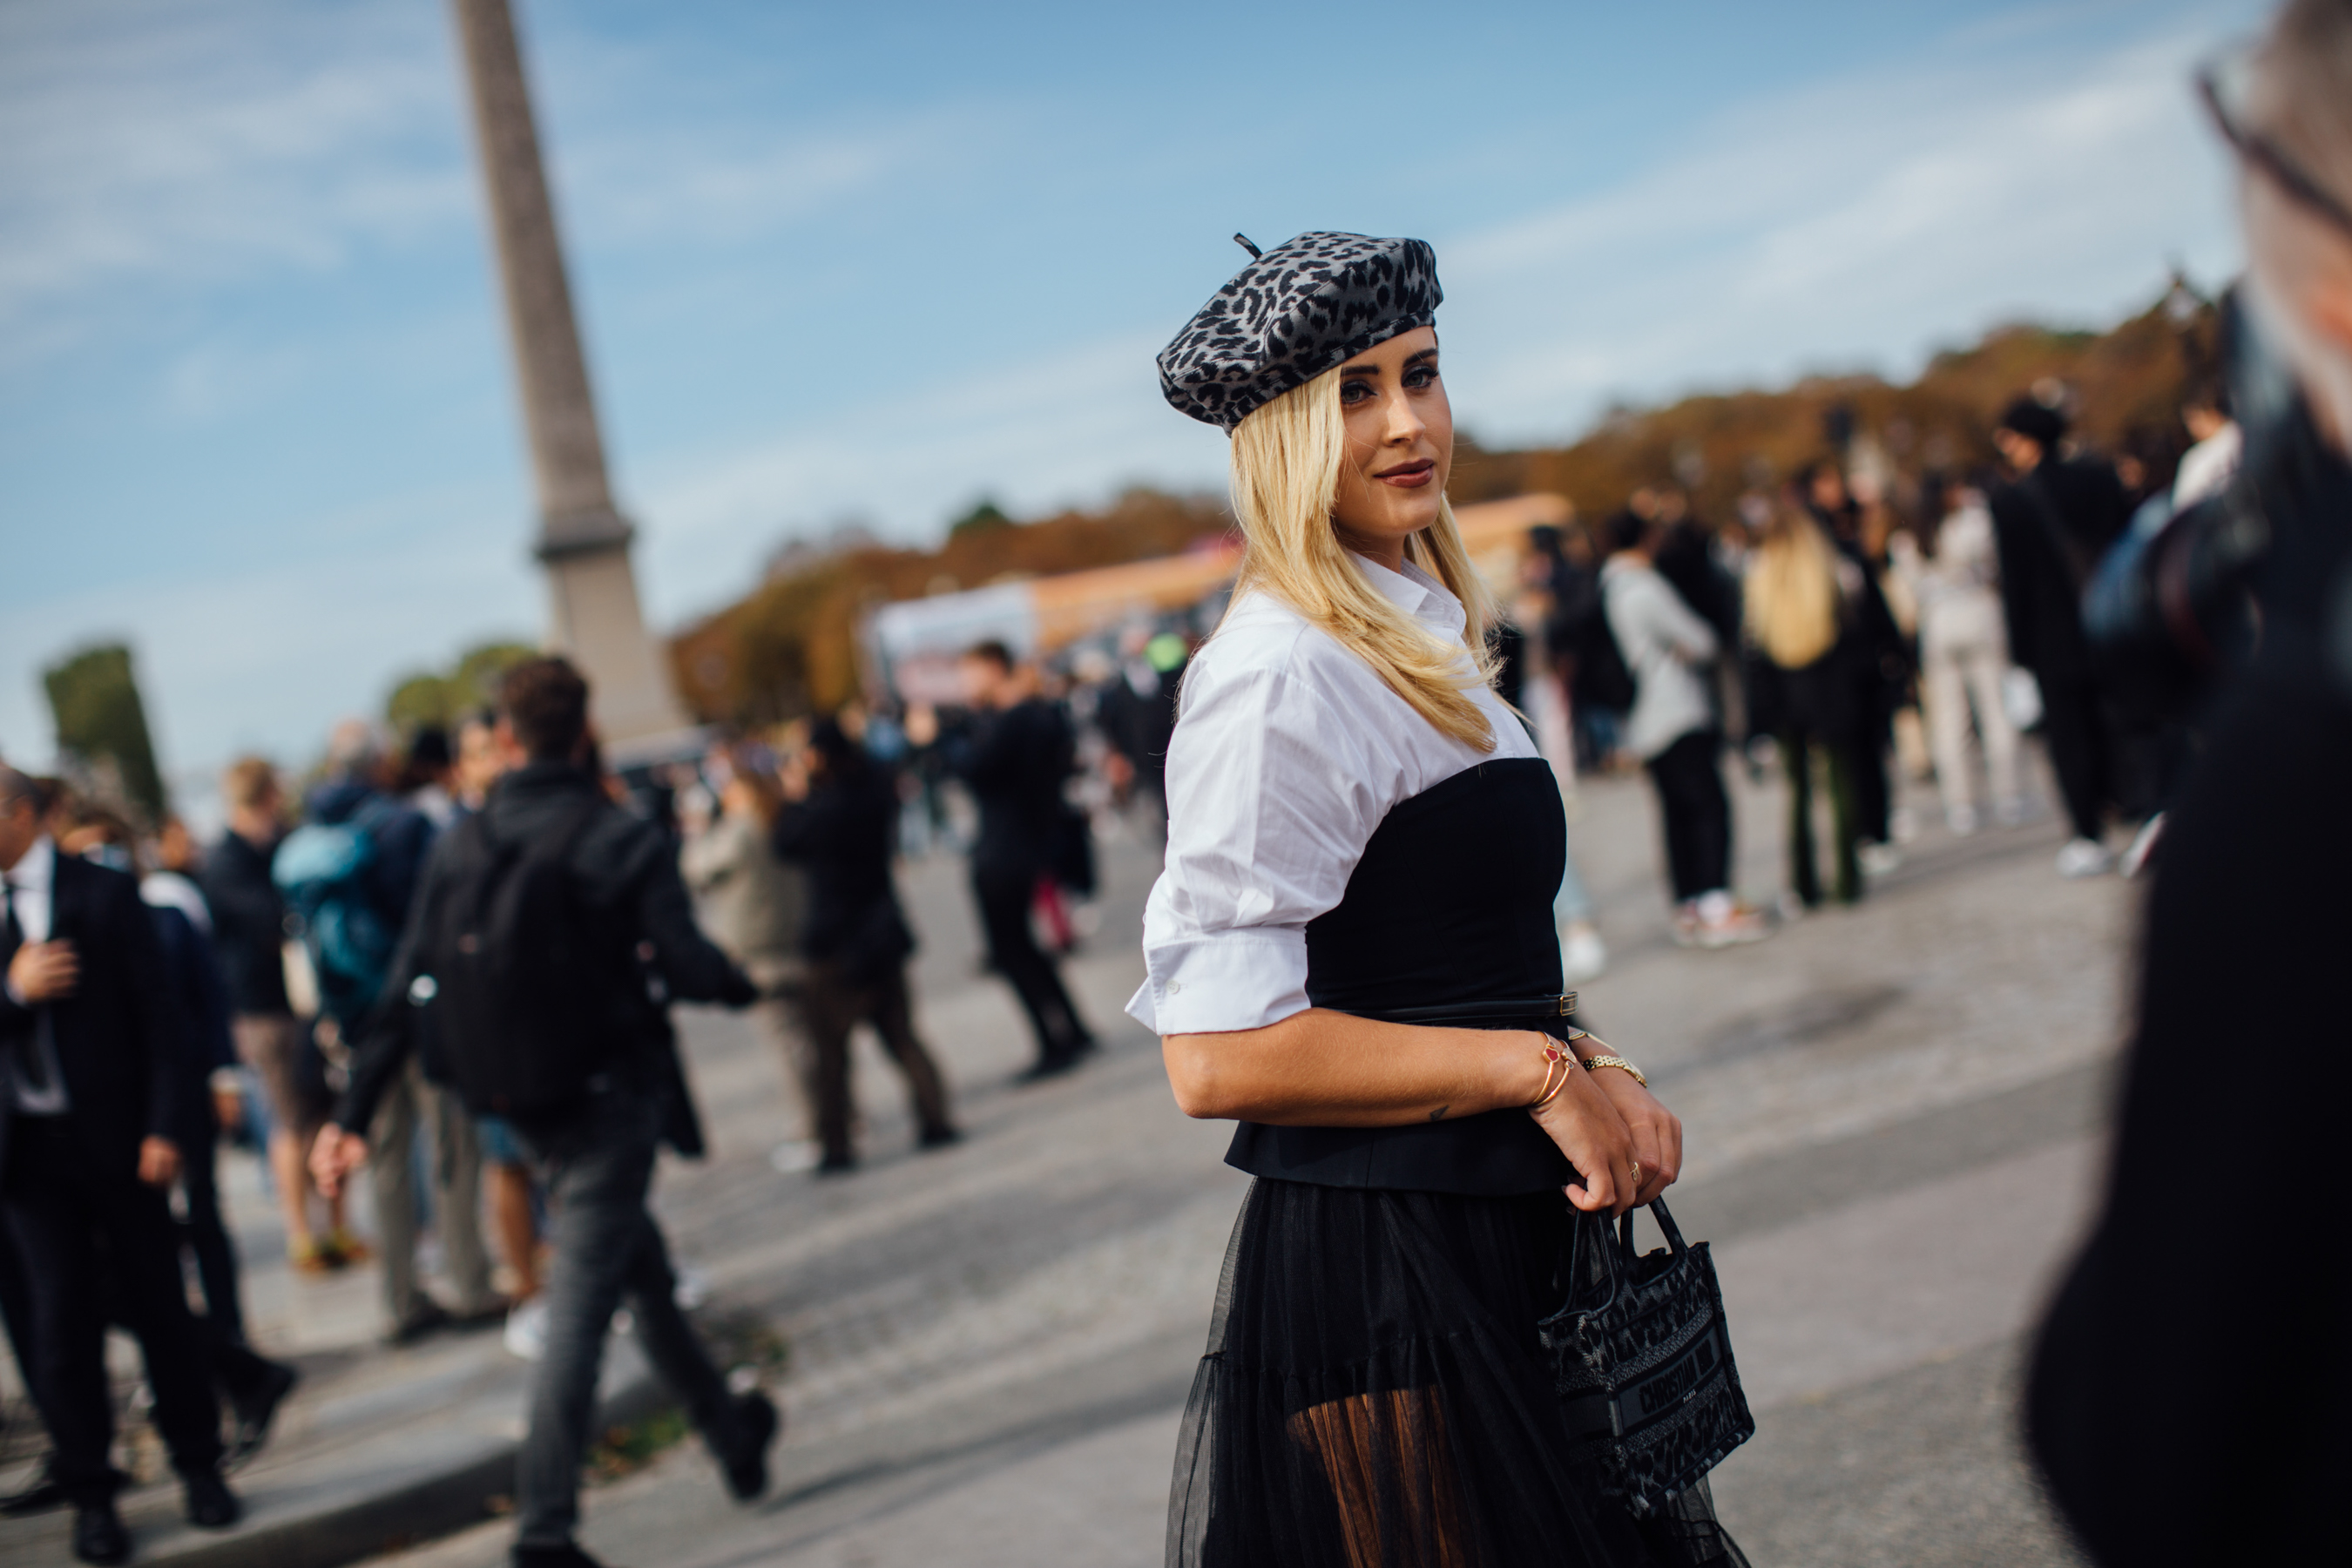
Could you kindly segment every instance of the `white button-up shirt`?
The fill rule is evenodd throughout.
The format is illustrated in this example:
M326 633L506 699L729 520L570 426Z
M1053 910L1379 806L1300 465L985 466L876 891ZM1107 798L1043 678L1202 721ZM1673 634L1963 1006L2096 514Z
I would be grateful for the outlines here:
M1491 689L1471 694L1486 712L1496 744L1490 753L1447 736L1421 717L1362 660L1281 600L1257 592L1244 595L1186 671L1168 759L1169 833L1164 869L1146 905L1143 946L1149 977L1128 1005L1129 1015L1160 1035L1244 1030L1272 1024L1307 1008L1306 925L1338 904L1369 840L1392 806L1483 761L1538 755L1523 723ZM1371 584L1445 642L1461 642L1466 616L1460 603L1434 579L1408 563L1402 574L1358 558Z

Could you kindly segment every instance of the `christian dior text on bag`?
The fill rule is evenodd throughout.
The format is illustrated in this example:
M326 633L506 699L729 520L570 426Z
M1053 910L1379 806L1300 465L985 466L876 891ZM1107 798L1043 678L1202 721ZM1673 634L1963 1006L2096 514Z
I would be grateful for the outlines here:
M1538 1324L1539 1339L1550 1355L1574 1453L1598 1463L1606 1490L1637 1518L1653 1517L1677 1493L1692 1486L1755 1430L1732 1358L1718 1287L1706 1244L1685 1245L1664 1203L1650 1205L1669 1247L1635 1257L1631 1212L1616 1228L1606 1215L1577 1215L1567 1304Z

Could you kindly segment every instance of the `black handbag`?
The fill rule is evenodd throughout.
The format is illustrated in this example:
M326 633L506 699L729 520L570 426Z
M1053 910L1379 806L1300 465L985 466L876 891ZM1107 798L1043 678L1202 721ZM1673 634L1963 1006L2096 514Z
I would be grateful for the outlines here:
M1656 1516L1756 1430L1731 1356L1720 1293L1706 1244L1686 1246L1662 1201L1650 1205L1669 1247L1635 1256L1630 1211L1616 1228L1606 1215L1577 1215L1566 1306L1538 1323L1539 1340L1550 1356L1570 1436L1570 1458L1597 1467L1603 1489L1639 1520Z

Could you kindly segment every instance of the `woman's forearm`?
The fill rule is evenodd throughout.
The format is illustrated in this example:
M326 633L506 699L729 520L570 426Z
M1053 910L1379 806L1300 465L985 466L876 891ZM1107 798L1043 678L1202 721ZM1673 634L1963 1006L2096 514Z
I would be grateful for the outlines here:
M1438 1028L1379 1022L1324 1009L1309 1009L1271 1026L1243 1031L1165 1036L1162 1053L1181 1110L1196 1118L1248 1121L1264 1124L1338 1127L1400 1126L1528 1105L1540 1095L1546 1077L1541 1041L1534 1031Z

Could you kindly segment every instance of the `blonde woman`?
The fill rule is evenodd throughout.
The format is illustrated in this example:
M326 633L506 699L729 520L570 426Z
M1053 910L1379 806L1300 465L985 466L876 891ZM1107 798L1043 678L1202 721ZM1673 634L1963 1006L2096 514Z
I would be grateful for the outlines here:
M1859 901L1864 887L1859 848L1864 830L1865 769L1875 766L1871 685L1877 677L1859 627L1864 597L1871 592L1863 566L1836 545L1807 510L1790 497L1776 508L1750 557L1744 585L1745 626L1758 658L1751 660L1751 725L1777 733L1788 773L1790 802L1790 848L1792 889L1808 907L1822 901L1813 832L1812 794L1816 767L1825 775L1832 814L1834 895L1842 903Z
M1146 915L1147 978L1129 1010L1160 1036L1173 1090L1187 1114L1240 1122L1227 1162L1256 1176L1235 1227L1209 1345L1188 1408L1171 1495L1168 1563L1191 1567L1742 1563L1699 1486L1669 1519L1638 1525L1575 1464L1535 1335L1536 1320L1559 1305L1575 1211L1617 1213L1657 1196L1679 1173L1682 1129L1624 1060L1566 1026L1551 906L1565 853L1561 797L1525 728L1490 689L1485 642L1495 611L1469 566L1444 494L1454 441L1433 316L1440 297L1432 251L1420 241L1313 233L1254 258L1160 356L1169 401L1232 434L1233 491L1248 545L1232 611L1187 671L1169 759L1169 851Z

